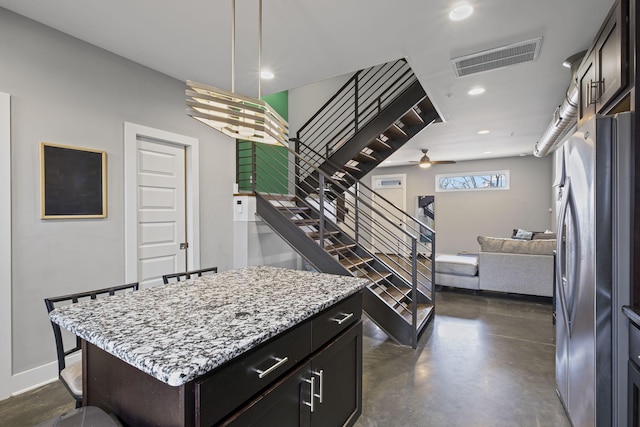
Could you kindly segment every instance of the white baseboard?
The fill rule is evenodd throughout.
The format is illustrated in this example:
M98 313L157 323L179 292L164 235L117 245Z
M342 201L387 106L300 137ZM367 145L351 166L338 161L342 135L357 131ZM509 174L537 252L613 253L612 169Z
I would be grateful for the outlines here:
M50 383L56 381L58 378L58 367L57 360L43 365L12 375L11 380L11 385L10 396L0 396L1 399L21 394ZM77 354L67 358L67 364L73 363L81 358L81 354Z

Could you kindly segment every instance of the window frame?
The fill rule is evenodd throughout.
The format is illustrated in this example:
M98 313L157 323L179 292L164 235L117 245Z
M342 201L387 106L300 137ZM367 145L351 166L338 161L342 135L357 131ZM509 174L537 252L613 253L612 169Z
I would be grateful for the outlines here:
M494 170L492 171L468 172L463 172L444 174L435 174L435 192L449 192L472 191L501 191L510 189L510 170ZM448 188L450 189L441 188L440 183L442 178L471 176L473 177L477 176L497 175L501 174L505 177L505 187L483 187L461 188Z

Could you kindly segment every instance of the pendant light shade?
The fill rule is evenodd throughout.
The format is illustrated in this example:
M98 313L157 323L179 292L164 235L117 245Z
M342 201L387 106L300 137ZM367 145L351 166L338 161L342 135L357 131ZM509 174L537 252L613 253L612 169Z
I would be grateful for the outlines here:
M189 81L187 81L187 114L192 117L233 138L251 141L288 146L288 123L268 104L262 100L243 96L211 86Z
M288 146L288 123L271 106L261 99L261 85L260 76L258 76L258 99L235 94L235 0L232 0L232 62L232 87L230 92L225 90L188 80L186 92L187 115L233 138L256 142ZM261 70L262 30L262 0L259 0L259 18L258 27L259 31L258 70Z

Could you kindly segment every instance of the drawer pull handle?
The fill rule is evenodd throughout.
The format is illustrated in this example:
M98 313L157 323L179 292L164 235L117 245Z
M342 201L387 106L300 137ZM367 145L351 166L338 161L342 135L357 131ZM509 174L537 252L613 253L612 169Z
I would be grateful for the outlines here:
M276 357L272 358L274 359L276 363L264 371L256 369L256 371L258 374L258 378L261 379L268 375L277 369L281 366L288 362L288 357L280 358Z
M304 402L305 405L310 407L311 414L312 412L313 414L315 407L314 403L315 397L315 378L316 377L312 376L309 380L305 380L306 382L310 384L310 402Z
M323 402L323 370L318 370L320 371L312 373L314 374L314 375L319 377L319 394L315 394L315 396L319 398L319 403L322 404Z
M349 314L342 313L343 316L345 316L341 319L330 319L334 321L339 325L343 324L346 321L352 317L353 317L354 313L347 313Z

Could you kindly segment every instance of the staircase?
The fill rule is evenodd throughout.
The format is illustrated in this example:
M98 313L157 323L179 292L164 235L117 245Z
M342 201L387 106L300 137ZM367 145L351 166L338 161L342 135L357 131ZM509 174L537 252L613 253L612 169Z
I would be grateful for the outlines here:
M397 343L415 347L435 309L434 271L430 262L435 249L435 234L432 229L396 207L360 181L362 177L428 124L437 119L437 115L405 61L401 60L357 73L301 130L295 139L295 150L256 143L237 144L238 186L255 195L257 214L319 272L343 275L352 275L370 279L364 295L364 312ZM342 94L349 85L352 96L348 103ZM344 123L344 111L349 111L352 119Z
M319 178L312 168L317 168L333 176L343 177L342 169L349 172L345 184L349 186L362 178L429 124L441 119L406 61L403 59L356 72L324 106L299 129L294 139L296 152L309 161L309 165L299 165L300 175L306 177L307 184Z

